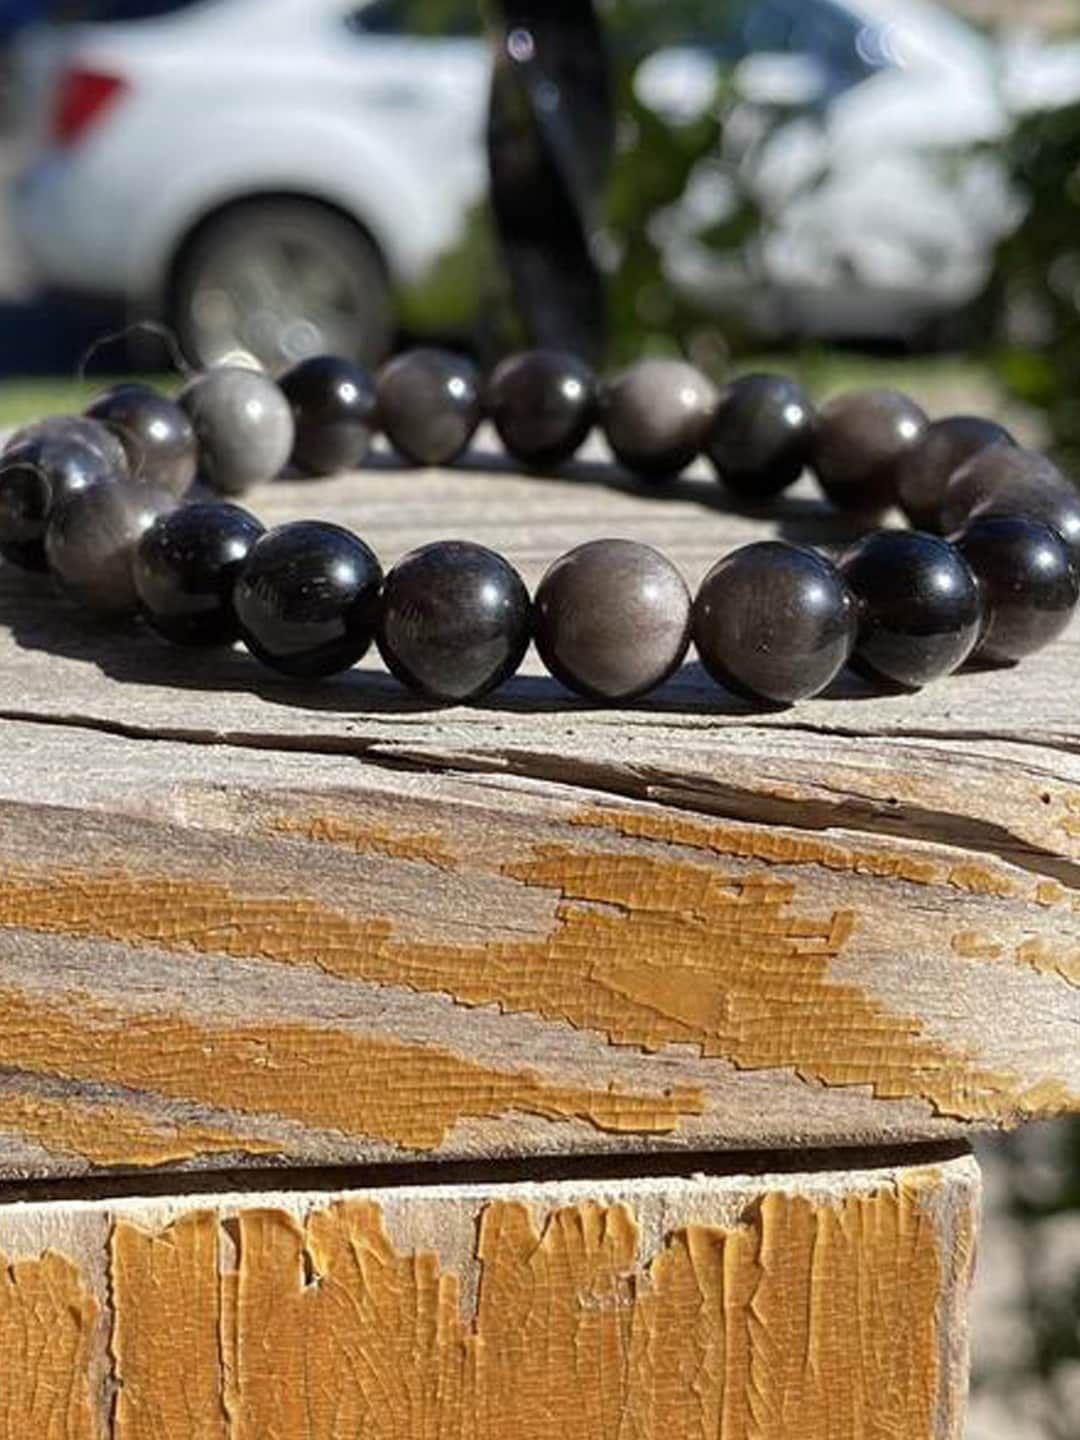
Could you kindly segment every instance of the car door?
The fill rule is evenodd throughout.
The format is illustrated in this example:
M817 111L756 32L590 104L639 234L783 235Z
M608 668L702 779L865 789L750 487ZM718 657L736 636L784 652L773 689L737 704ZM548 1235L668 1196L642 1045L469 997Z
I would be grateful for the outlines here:
M483 178L483 142L491 64L490 45L484 31L479 0L368 0L343 6L342 60L349 68L348 88L351 104L372 121L392 129L395 141L426 157L431 185L474 192Z

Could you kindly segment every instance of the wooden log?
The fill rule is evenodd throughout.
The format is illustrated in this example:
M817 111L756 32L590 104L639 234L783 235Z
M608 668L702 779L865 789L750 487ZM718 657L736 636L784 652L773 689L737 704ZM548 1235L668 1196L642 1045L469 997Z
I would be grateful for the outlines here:
M963 1156L930 1164L767 1175L457 1185L45 1202L0 1207L0 1440L410 1440L552 1440L790 1440L960 1440L967 1356L965 1307L978 1196L975 1163Z
M530 660L523 673L481 707L444 710L412 700L371 661L332 682L299 685L269 674L239 651L205 656L169 649L135 626L97 626L34 581L0 568L0 1174L16 1177L166 1166L313 1165L566 1153L781 1148L936 1141L1080 1108L1080 719L1073 700L1080 631L1016 671L968 673L909 697L876 697L846 678L828 697L779 714L758 714L708 683L693 663L657 696L621 713L571 699ZM547 559L584 537L620 533L661 544L694 581L717 553L770 530L805 539L838 540L837 519L799 490L765 520L730 514L712 481L693 476L654 499L590 462L556 482L471 470L407 473L386 463L356 477L269 486L253 500L268 521L321 512L360 528L388 562L417 540L466 534L503 548L534 581Z

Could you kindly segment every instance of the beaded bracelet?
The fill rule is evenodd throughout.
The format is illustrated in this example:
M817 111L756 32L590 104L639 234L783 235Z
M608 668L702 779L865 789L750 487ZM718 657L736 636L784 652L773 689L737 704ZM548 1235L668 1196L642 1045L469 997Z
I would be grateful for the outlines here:
M443 351L419 348L392 359L373 380L354 363L327 356L302 361L276 382L262 373L224 366L193 379L174 402L145 385L120 385L98 397L81 417L51 417L18 431L0 455L0 555L23 568L51 571L69 594L90 610L117 615L140 613L157 633L179 645L245 645L260 661L289 676L324 676L349 668L376 642L391 673L427 699L461 702L484 696L517 670L531 640L554 677L593 701L625 702L650 692L678 669L692 640L705 669L723 686L758 703L784 705L822 692L847 663L881 686L911 690L954 671L971 658L1012 664L1046 645L1063 631L1080 598L1080 498L1048 459L1019 447L1000 425L967 416L930 421L912 400L892 390L852 391L816 411L800 386L777 375L747 375L718 392L698 370L682 361L646 360L601 385L575 356L537 349L505 359L483 385L470 362ZM446 465L463 452L486 415L508 452L524 467L550 469L571 458L597 423L618 463L650 484L664 483L704 452L739 505L765 504L811 467L833 506L873 518L897 502L918 530L873 529L834 561L814 550L772 540L746 545L713 565L693 599L676 567L652 547L618 538L585 543L552 563L533 597L506 559L478 544L446 540L415 549L384 575L373 550L343 527L313 519L266 530L250 512L227 500L181 502L198 476L221 493L235 495L291 466L306 475L358 466L377 427L409 462Z

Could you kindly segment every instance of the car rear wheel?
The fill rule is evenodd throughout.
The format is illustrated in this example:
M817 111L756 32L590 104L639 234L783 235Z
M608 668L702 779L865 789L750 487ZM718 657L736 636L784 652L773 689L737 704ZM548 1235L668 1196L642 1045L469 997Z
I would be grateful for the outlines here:
M391 349L394 325L390 288L382 260L369 238L348 219L315 202L292 199L257 201L234 206L202 224L180 258L173 289L173 321L185 353L194 365L255 362L275 371L314 354L333 353L373 365Z

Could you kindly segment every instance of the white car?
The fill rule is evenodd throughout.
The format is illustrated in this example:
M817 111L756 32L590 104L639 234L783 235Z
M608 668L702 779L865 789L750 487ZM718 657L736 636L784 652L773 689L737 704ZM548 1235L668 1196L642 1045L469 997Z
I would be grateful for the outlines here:
M387 349L395 327L393 292L416 283L459 237L464 215L485 192L484 124L490 61L473 2L461 0L469 35L431 38L395 30L396 0L126 0L86 1L85 10L136 18L50 25L27 33L16 57L25 127L31 130L34 159L14 185L14 222L39 276L52 287L124 299L134 313L155 313L174 322L189 353L205 362L248 352L265 362L284 363L322 350L375 358Z
M996 245L1023 217L1023 199L1014 193L998 146L1008 137L1020 112L1080 99L1080 45L1025 42L1002 48L942 6L919 0L765 0L744 5L743 51L733 53L736 104L728 118L720 152L697 166L679 202L654 221L669 280L707 310L742 313L755 331L774 336L919 341L966 339L970 314L988 290ZM639 70L635 83L654 107L686 120L711 91L703 47L682 47L656 53ZM737 252L718 250L708 237L750 195L762 218L754 237Z
M79 0L64 7L70 19L28 32L17 52L17 76L34 158L14 187L14 219L36 273L50 286L122 300L134 314L154 313L174 324L188 353L203 363L249 355L273 367L325 349L376 359L391 342L399 304L456 247L486 189L484 134L491 59L475 0L438 4L439 34L422 33L433 6L422 0ZM725 129L721 153L697 170L681 202L654 220L669 276L707 306L739 303L762 329L803 334L911 335L929 318L962 308L985 284L992 246L1018 215L999 162L970 148L1005 135L1012 123L998 50L971 28L925 0L733 0L725 6L642 0L644 45L653 52L636 74L640 98L675 114L715 101L717 67L734 67L740 102ZM728 211L742 186L767 220L753 244L734 254L711 249L706 234ZM1052 66L1056 100L1069 92L1080 64L1060 51ZM1041 52L1027 48L1022 90L1038 95Z

